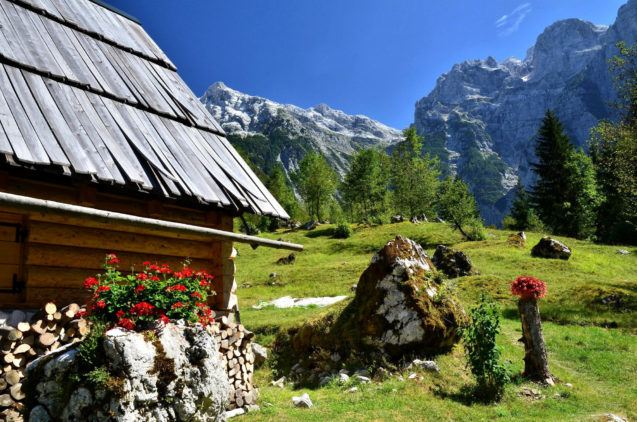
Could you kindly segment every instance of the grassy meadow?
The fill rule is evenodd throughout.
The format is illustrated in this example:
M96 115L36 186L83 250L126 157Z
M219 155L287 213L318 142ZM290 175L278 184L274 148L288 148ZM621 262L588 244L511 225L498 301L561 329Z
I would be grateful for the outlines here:
M568 261L539 259L530 257L530 249L541 237L542 233L527 233L527 247L518 249L507 244L507 236L511 232L488 229L488 240L477 242L463 242L460 236L443 224L429 223L421 224L402 223L370 227L354 227L354 235L347 239L332 239L333 225L324 225L312 231L267 233L261 236L304 244L305 248L292 265L275 265L276 260L290 252L263 248L253 250L247 245L237 245L237 280L242 323L257 334L257 341L268 347L278 331L314 318L344 306L354 295L351 289L375 252L396 235L401 234L419 242L431 256L437 244L444 244L465 251L481 275L452 279L455 292L467 309L473 306L483 291L487 291L499 304L503 313L502 332L498 339L504 358L511 361L514 374L523 371L523 349L516 297L509 292L509 283L520 274L538 277L547 284L548 294L540 303L551 370L562 382L553 387L541 387L516 377L498 404L475 403L467 392L472 382L461 345L448 354L433 357L442 370L436 374L420 372L417 380L400 379L397 375L386 381L360 385L353 383L342 386L335 383L314 390L272 387L269 382L282 375L268 363L256 372L256 383L261 391L260 410L241 417L246 420L372 421L445 420L525 420L560 421L605 420L594 416L609 412L637 422L637 247L621 247L630 251L630 255L617 254L618 246L604 246L585 241L556 237L572 248L573 254ZM306 297L348 295L346 301L330 308L252 309L253 304L285 296ZM295 409L290 397L308 392L314 404L312 409ZM602 299L614 294L621 298L620 303L603 304ZM541 398L529 397L528 389L539 390ZM347 392L354 385L359 391Z

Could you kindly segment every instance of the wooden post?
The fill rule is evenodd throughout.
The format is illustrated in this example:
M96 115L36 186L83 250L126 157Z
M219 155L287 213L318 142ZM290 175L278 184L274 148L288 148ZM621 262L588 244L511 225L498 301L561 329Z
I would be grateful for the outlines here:
M554 385L554 378L549 369L548 360L542 329L538 302L536 298L521 298L518 303L518 307L522 323L523 338L525 349L525 366L524 375L530 379L542 382L550 385Z

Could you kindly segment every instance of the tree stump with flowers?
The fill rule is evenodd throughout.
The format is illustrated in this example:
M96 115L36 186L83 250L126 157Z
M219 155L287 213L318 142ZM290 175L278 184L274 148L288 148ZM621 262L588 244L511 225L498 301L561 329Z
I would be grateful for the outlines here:
M551 385L554 383L554 378L550 371L548 361L547 353L542 328L538 300L546 295L546 287L545 283L538 279L532 277L520 276L511 285L511 290L513 294L520 296L518 303L518 308L522 324L523 340L525 348L525 355L524 359L525 365L524 375L528 378Z

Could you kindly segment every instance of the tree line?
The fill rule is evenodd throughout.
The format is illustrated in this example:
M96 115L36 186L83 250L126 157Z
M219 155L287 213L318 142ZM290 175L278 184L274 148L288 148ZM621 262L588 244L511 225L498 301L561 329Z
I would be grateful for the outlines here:
M575 148L554 111L548 110L537 133L535 148L536 157L530 168L538 178L528 189L518 183L515 200L508 215L502 223L506 229L542 231L579 238L591 238L606 242L637 243L637 43L632 46L618 43L620 54L609 60L609 68L612 73L618 95L615 105L620 112L619 121L604 120L591 130L587 151ZM442 178L441 166L438 157L423 153L423 139L413 126L403 130L404 139L389 152L378 149L362 149L353 154L348 172L341 181L322 153L312 152L306 154L288 180L280 163L265 178L264 183L293 219L339 222L378 223L388 222L392 215L399 214L406 218L442 218L468 239L483 239L485 235L476 200L459 176ZM275 224L266 218L259 221L263 229ZM295 189L302 201L296 201Z

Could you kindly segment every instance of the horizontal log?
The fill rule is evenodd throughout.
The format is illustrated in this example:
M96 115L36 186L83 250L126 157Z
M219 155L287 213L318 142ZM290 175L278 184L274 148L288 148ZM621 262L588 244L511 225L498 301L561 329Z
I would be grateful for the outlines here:
M120 260L119 268L125 271L129 271L131 267L135 266L136 270L143 270L143 261L148 261L168 264L174 269L180 269L186 256L165 256L148 254L125 252L117 250L84 248L67 246L59 246L39 244L28 244L26 263L29 266L43 266L73 268L92 269L97 271L101 270L104 263L104 258L107 253L115 253ZM214 264L212 260L192 259L190 265L192 269L211 271Z
M226 231L204 227L166 221L107 211L57 202L44 200L0 192L0 205L4 209L9 209L14 212L21 212L47 214L52 214L102 223L106 225L110 224L130 226L155 231L159 234L169 232L194 234L203 236L207 238L234 242L247 243L251 245L302 251L303 245L277 241Z
M15 242L15 233L14 234L14 239L8 241L0 240L0 264L4 264L15 265L20 263L21 251L21 243ZM0 226L0 228L5 227L6 226ZM16 228L12 228L14 232Z
M213 258L211 241L202 242L174 239L164 237L102 229L90 228L55 223L33 222L30 225L28 241L32 243L40 243L67 246L75 246L98 249L114 250L161 255L209 259Z

